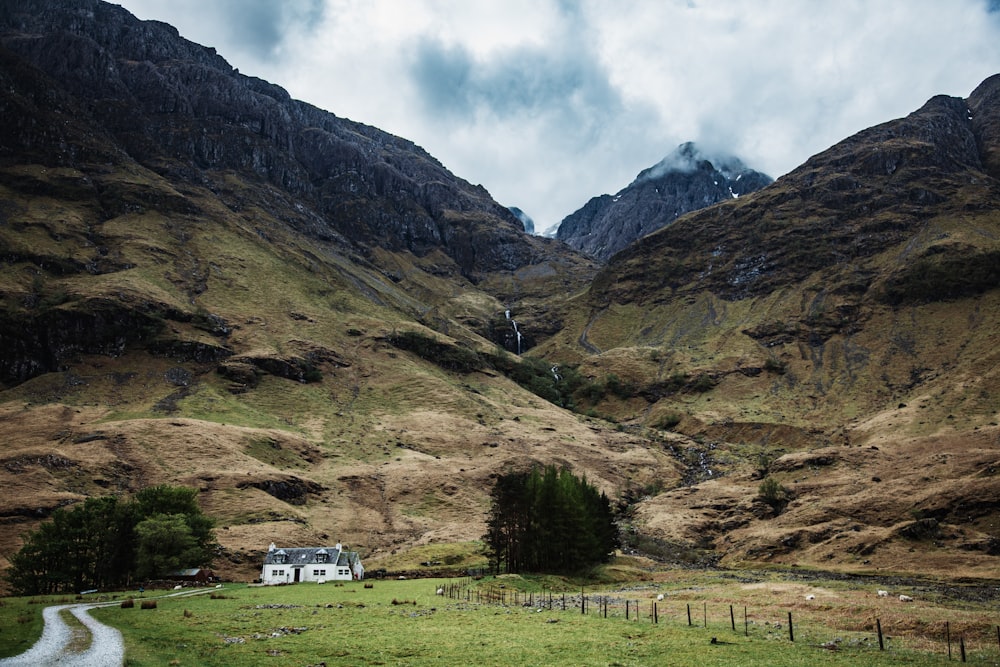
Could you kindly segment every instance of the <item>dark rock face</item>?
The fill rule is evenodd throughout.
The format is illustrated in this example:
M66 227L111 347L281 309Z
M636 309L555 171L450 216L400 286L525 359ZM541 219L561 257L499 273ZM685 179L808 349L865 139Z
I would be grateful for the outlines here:
M641 172L631 184L614 195L603 195L593 198L582 208L564 219L555 236L574 248L604 260L646 235L670 224L681 215L759 190L772 182L770 177L747 167L734 157L714 158L714 162L702 154L694 143L684 143L658 164Z
M105 161L125 155L173 180L204 181L204 171L238 170L276 187L316 214L303 231L318 238L423 254L441 247L471 279L489 271L512 270L527 263L537 251L512 213L494 201L484 189L457 178L417 145L369 126L343 119L291 98L282 88L234 71L214 50L182 39L171 25L138 20L120 7L95 0L11 0L0 5L0 43L6 51L0 76L6 90L0 108L5 113L0 157L27 156L50 166L79 166L80 161ZM25 70L29 63L46 75L47 81ZM23 79L33 77L34 87L24 93Z

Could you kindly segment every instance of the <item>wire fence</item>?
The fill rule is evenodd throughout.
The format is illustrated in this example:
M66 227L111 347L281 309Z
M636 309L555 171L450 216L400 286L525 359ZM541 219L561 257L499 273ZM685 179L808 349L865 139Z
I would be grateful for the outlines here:
M792 642L808 643L836 651L844 640L838 637L822 642L815 640L816 619L800 610L779 610L771 606L766 610L751 610L748 606L728 605L711 605L707 602L695 605L676 600L668 600L661 594L655 598L631 599L627 596L580 592L523 591L500 584L482 586L471 577L440 585L434 593L450 599L483 605L522 607L588 615L633 622L686 624L691 627L716 628L746 637L757 636L771 639L783 637ZM987 662L993 664L1000 659L1000 624L990 627L990 632L979 631L971 638L960 632L952 633L950 621L945 621L931 641L940 644L940 653L947 655L948 660ZM861 625L870 626L870 634L861 633L850 641L851 646L883 651L889 647L891 628L883 627L881 617L864 620ZM809 633L796 635L797 627L803 616L809 621ZM712 643L725 640L713 636ZM995 627L995 639L991 634Z

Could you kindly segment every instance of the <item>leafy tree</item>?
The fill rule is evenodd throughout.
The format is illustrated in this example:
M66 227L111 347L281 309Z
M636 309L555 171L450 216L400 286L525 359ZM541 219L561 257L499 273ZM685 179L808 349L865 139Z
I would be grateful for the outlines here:
M122 586L138 575L139 554L143 552L142 575L156 571L170 559L174 569L203 564L209 560L214 539L212 520L202 513L196 502L197 490L163 485L146 489L127 501L113 496L90 498L72 508L55 510L49 520L26 534L23 547L13 555L6 577L15 593L28 595ZM160 562L148 555L155 549L161 549L166 556Z
M208 555L198 542L184 514L156 514L136 524L137 545L137 555L136 574L141 579L149 579L160 578L169 573L195 563L205 562Z

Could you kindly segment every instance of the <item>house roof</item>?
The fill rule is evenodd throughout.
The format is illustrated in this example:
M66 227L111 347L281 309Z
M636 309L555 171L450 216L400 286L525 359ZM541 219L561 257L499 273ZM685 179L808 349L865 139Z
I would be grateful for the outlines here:
M322 562L326 564L336 564L342 566L349 566L360 559L357 552L338 549L334 547L306 547L304 548L285 548L269 550L265 556L264 565L273 564L283 564L292 566L301 565L310 565ZM322 561L317 560L317 555L326 555L328 560ZM284 561L279 561L278 557L282 555L286 557Z
M206 575L210 576L212 571L201 568L189 568L187 569L182 569L173 571L167 574L168 577L195 577L204 572Z

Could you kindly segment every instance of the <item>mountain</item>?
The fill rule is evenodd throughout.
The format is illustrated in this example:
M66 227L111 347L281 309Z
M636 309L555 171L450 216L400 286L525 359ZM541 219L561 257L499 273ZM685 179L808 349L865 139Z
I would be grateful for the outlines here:
M199 487L202 505L220 522L221 570L257 567L254 553L272 540L288 544L339 540L370 553L432 534L478 538L491 475L518 460L554 460L552 429L574 442L557 459L579 465L601 439L629 440L554 407L510 379L520 362L498 348L513 338L505 311L514 313L524 351L559 328L562 298L585 289L597 266L555 241L526 235L517 219L484 190L457 177L412 142L290 99L278 86L236 72L214 51L186 41L168 24L137 20L118 6L92 0L31 0L0 3L0 408L0 555L13 553L22 533L56 508L102 493L129 492L160 481ZM601 462L584 468L611 488L623 482L626 468Z
M556 241L529 236L512 213L407 140L292 100L275 85L235 72L217 53L180 38L174 29L93 0L14 0L0 5L0 467L0 560L18 549L22 534L57 509L94 496L170 483L197 488L200 506L218 522L217 573L243 580L257 575L267 543L306 545L339 541L360 552L372 568L457 571L477 561L491 485L498 475L539 463L570 467L615 500L627 548L670 562L805 566L869 573L884 571L994 578L1000 543L1000 448L997 245L1000 238L1000 77L986 80L967 100L939 96L909 116L861 131L766 187L687 214L599 264ZM616 565L638 578L650 561L624 559Z
M704 462L699 485L659 495L638 507L638 521L649 535L723 550L731 561L835 562L860 568L926 571L950 562L974 570L1000 552L1000 413L995 398L1000 392L1000 170L1000 76L992 76L966 99L938 96L908 116L867 129L831 147L761 191L688 214L612 257L568 319L566 329L536 353L578 360L582 373L594 372L596 354L630 392L613 413L619 418L669 428L706 443L695 450ZM787 488L789 501L779 509L754 503L756 488L767 474ZM740 450L761 458L737 474L724 462ZM945 541L958 552L936 552Z
M52 230L53 221L35 220L32 224L50 238L43 244L8 237L8 262L25 262L45 269L38 274L116 275L138 260L123 248L123 237L107 233L104 224L112 218L154 210L178 219L207 215L206 205L186 195L199 191L238 216L246 229L266 240L276 234L257 219L262 211L280 220L280 232L294 232L310 242L309 252L342 255L401 284L411 261L431 276L475 283L536 264L551 276L560 264L583 280L593 274L588 263L552 243L523 234L521 223L480 186L473 186L451 174L431 156L408 141L295 101L277 86L238 73L213 51L179 38L174 28L157 22L139 22L121 8L94 0L87 2L8 2L0 10L0 25L4 26L5 85L17 93L5 96L3 140L8 165L34 163L38 170L8 170L7 185L23 195L50 186L88 210L68 229ZM188 317L206 283L210 264L191 257L192 265L178 270L172 280L186 294L187 306L151 301L112 316L122 301L106 299L84 314L72 307L52 309L8 330L0 370L6 379L24 380L41 371L58 369L62 357L75 350L111 350L147 329L150 317ZM532 291L524 280L491 291L505 302ZM490 314L465 313L484 332ZM426 314L427 304L403 306ZM236 187L233 174L250 180ZM131 178L120 179L122 171L136 172Z
M634 181L614 195L603 195L593 198L579 210L568 216L560 224L555 236L572 247L602 260L606 260L630 244L646 235L670 224L686 213L753 192L771 183L773 179L744 165L738 158L731 156L709 156L692 141L681 145L657 164L640 172Z

